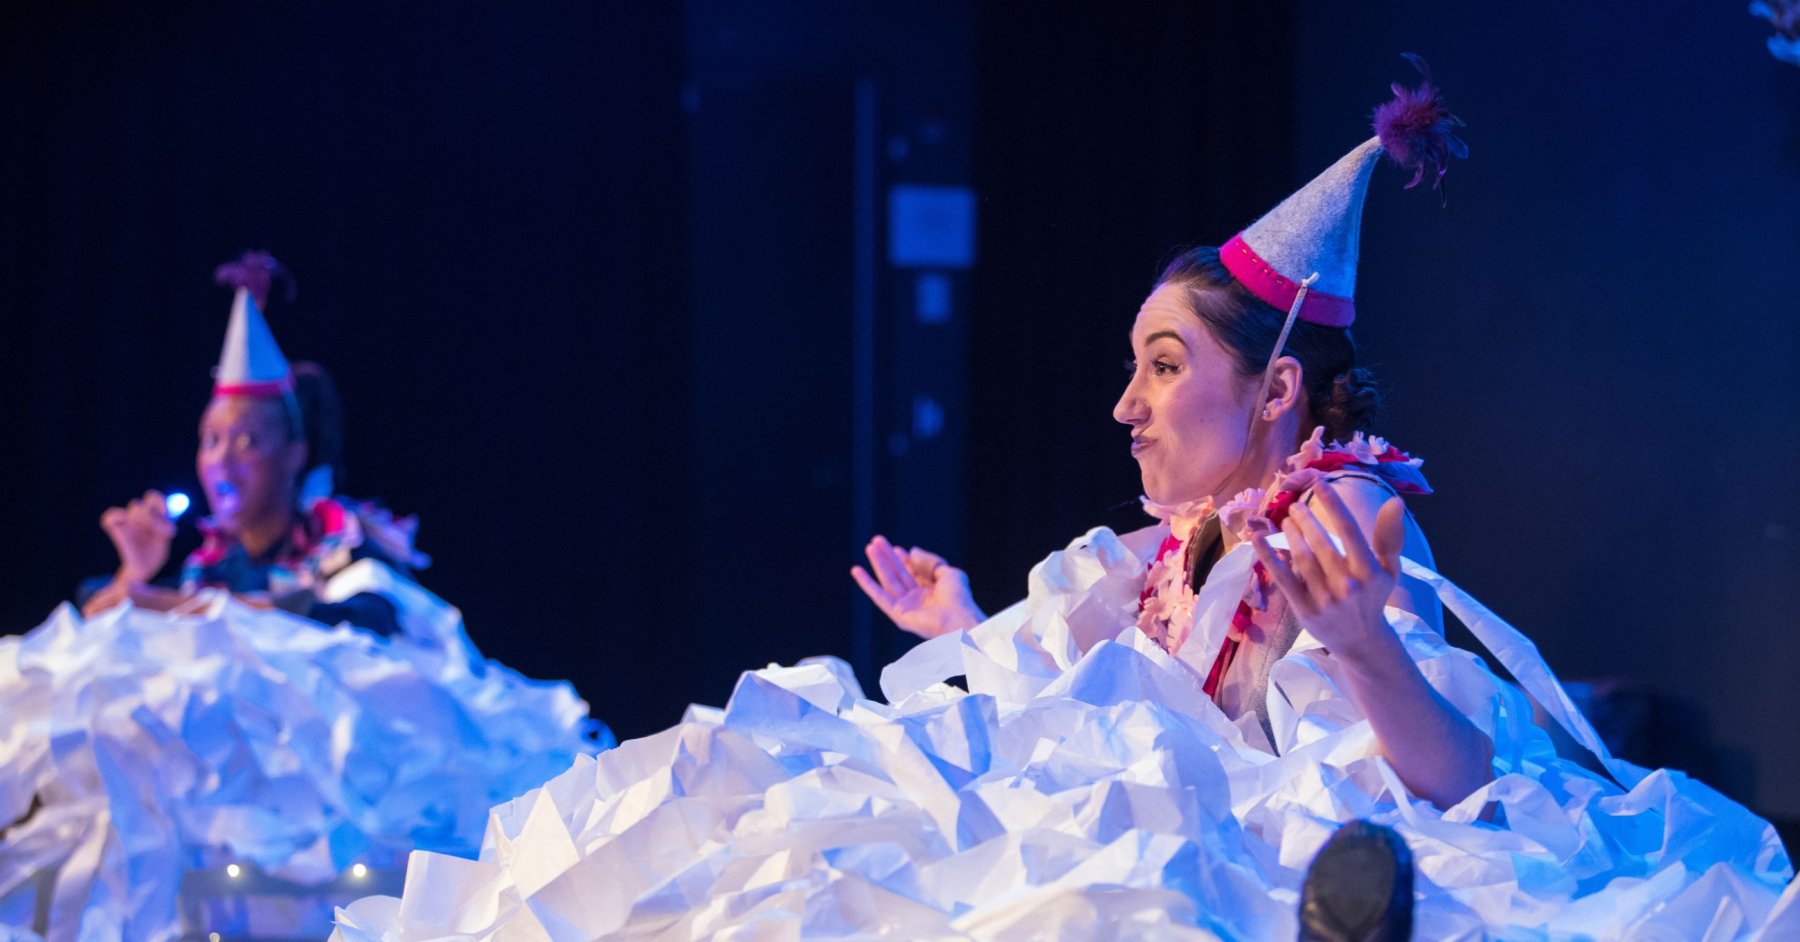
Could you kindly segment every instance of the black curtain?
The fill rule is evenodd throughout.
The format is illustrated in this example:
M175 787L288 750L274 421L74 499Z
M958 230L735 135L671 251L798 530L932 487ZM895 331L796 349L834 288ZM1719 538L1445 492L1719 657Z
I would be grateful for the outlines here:
M212 267L246 248L269 248L298 275L296 303L271 302L270 323L288 356L323 363L340 383L348 418L348 492L422 517L421 546L437 559L422 581L461 607L483 651L533 677L571 677L599 715L641 732L673 721L690 692L678 683L685 660L667 590L682 544L679 495L685 468L683 165L681 8L667 4L557 2L525 5L389 3L55 5L9 11L0 51L0 414L6 445L0 480L0 632L28 630L83 577L116 564L96 521L101 510L154 486L194 491L192 445L229 310L230 293L211 284Z
M1146 6L1091 4L1039 18L996 4L986 9L981 31L978 171L981 217L971 368L973 427L970 449L968 569L978 601L990 612L1023 596L1030 565L1094 525L1134 528L1151 522L1136 508L1140 485L1125 429L1109 413L1124 386L1129 328L1163 263L1184 245L1218 244L1280 200L1296 184L1291 153L1292 4L1198 4L1173 2Z
M759 587L771 548L816 544L816 569L844 545L847 509L824 498L773 500L768 468L808 466L807 423L783 432L783 384L810 384L806 358L843 356L826 322L694 332L696 249L736 253L704 266L711 317L734 298L730 276L775 239L818 243L780 252L821 260L793 277L809 305L847 291L842 229L849 210L771 189L752 217L700 232L693 200L754 184L754 164L713 153L693 129L718 97L697 91L695 50L736 41L729 32L696 41L696 23L748 19L816 52L838 35L884 61L931 63L933 29L864 30L852 9L821 19L803 9L564 2L505 8L479 4L49 5L6 13L0 91L0 417L7 439L0 500L10 531L0 551L0 631L28 630L82 578L115 564L97 515L148 487L193 489L193 438L230 301L210 270L244 248L270 248L299 276L298 301L271 303L270 321L287 354L329 367L347 401L349 492L422 517L421 546L437 559L422 581L460 607L483 651L531 676L567 678L623 736L672 724L688 701L721 703L737 670L807 653L805 638L843 637L846 553L811 600L791 598L778 577L724 606L708 586ZM1109 417L1130 318L1164 254L1179 243L1219 240L1289 187L1287 7L1171 3L1027 19L999 4L981 8L977 46L978 264L974 274L967 566L990 607L1020 595L1030 563L1137 493L1135 470ZM797 112L731 133L759 161L790 153L825 163L764 170L833 187L850 173L845 127ZM779 540L696 514L696 495L734 495L781 528ZM720 383L745 385L735 404L776 411L727 422L696 404ZM746 630L741 605L811 609L779 632ZM758 375L756 349L790 334L800 341ZM734 458L721 434L759 443Z

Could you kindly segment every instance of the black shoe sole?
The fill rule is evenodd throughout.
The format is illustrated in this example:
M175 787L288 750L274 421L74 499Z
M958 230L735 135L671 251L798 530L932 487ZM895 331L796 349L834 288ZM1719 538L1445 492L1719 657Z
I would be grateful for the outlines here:
M1412 936L1413 872L1410 852L1401 837L1391 829L1357 820L1343 827L1327 841L1308 869L1302 892L1299 942L1402 942Z

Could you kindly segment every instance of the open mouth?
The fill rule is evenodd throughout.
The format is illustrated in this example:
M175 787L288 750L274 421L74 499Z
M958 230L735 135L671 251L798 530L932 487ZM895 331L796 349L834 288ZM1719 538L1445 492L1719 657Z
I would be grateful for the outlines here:
M237 488L232 482L220 480L212 483L209 487L212 509L215 514L229 514L237 509L239 502L239 493Z

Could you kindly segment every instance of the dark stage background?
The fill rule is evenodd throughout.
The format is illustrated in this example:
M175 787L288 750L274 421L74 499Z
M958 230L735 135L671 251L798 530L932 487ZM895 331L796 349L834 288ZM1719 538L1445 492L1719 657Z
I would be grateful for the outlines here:
M64 5L8 9L0 51L0 513L0 632L29 630L83 577L113 566L98 513L150 486L193 490L193 439L230 302L210 270L245 247L270 248L299 275L300 298L269 313L284 350L332 369L348 403L350 492L422 516L427 586L460 605L485 652L533 677L567 677L622 737L670 725L688 702L722 703L740 669L833 653L871 672L907 645L870 619L844 574L871 528L964 563L988 608L1019 596L1030 564L1096 522L1131 523L1136 473L1110 412L1132 312L1173 247L1224 239L1366 136L1366 114L1419 51L1469 125L1472 159L1451 171L1447 202L1378 172L1365 226L1358 335L1391 387L1388 435L1425 458L1439 495L1416 502L1444 570L1533 635L1565 678L1617 678L1658 698L1644 757L1682 765L1769 815L1800 818L1800 749L1788 726L1800 666L1796 393L1800 180L1800 70L1773 60L1741 4L1100 4L1027 16L1014 4L689 3ZM946 198L906 227L898 190L920 184Z

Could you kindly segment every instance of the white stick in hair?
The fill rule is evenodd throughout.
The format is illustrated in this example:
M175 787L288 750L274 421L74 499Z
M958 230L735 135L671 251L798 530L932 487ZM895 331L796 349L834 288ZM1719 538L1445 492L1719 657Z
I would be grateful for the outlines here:
M1254 422L1257 411L1263 408L1273 379L1273 367L1281 355L1311 284L1319 278L1319 274L1315 272L1301 281L1294 300L1264 370L1258 395L1253 404L1252 423Z
M1250 445L1254 437L1256 419L1272 383L1272 372L1275 362L1280 356L1311 284L1319 278L1318 272L1314 272L1302 281L1263 373L1260 390L1249 416L1246 428L1246 433L1238 462L1220 483L1220 487L1225 486L1242 470L1249 457Z

